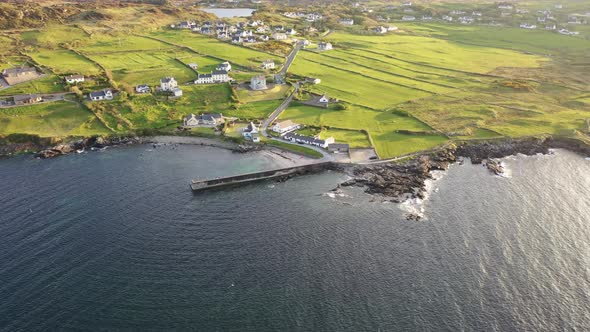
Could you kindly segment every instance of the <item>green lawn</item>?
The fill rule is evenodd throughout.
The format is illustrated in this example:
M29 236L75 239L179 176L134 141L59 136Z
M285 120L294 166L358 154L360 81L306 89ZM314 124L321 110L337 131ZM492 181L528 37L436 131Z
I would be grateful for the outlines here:
M41 104L0 110L0 135L6 135L16 133L35 134L44 137L85 136L108 133L108 129L103 126L92 113L77 104L68 102L57 102L55 103Z
M264 119L278 107L282 102L282 100L268 100L266 101L260 101L252 102L245 104L241 104L237 106L237 109L228 109L224 114L241 118L242 119Z
M63 49L56 49L50 50L44 49L40 49L37 51L29 54L34 60L40 64L49 68L58 75L69 74L81 74L87 76L93 76L101 74L101 69L92 62L77 54L69 50Z
M280 141L272 140L266 140L265 138L264 143L289 151L309 157L316 159L322 158L323 156L321 153L313 149L308 148L303 145L292 144Z
M22 83L12 86L8 89L0 90L0 96L13 95L17 94L38 93L48 93L61 92L65 91L63 84L63 80L55 75L49 74L42 78Z
M254 91L249 89L241 89L237 90L240 102L245 103L270 100L283 99L287 94L292 87L289 85L277 85L272 88L267 90Z

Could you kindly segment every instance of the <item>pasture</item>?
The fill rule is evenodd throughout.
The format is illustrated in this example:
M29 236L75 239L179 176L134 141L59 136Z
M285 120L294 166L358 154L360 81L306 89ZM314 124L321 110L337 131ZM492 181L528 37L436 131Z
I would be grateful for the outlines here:
M83 108L79 104L68 102L57 102L55 103L41 104L0 110L0 135L6 135L16 133L34 134L44 137L87 136L91 135L108 133L108 129L103 126L91 112Z

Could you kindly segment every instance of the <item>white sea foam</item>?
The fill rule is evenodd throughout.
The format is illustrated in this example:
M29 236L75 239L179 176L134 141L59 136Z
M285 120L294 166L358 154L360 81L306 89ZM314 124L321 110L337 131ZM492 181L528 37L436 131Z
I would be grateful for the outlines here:
M425 180L423 198L408 198L399 204L400 209L410 215L418 216L421 219L427 219L425 212L425 203L429 200L430 196L433 192L438 192L438 188L436 185L436 181L441 179L446 173L446 171L440 171L430 171L431 177L432 178Z

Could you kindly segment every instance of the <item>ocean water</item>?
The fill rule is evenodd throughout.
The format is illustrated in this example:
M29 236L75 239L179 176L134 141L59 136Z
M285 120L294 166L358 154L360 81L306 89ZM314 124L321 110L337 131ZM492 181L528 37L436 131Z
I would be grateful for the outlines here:
M137 146L43 160L23 156L0 160L0 331L108 330L301 331L590 331L590 161L564 150L548 156L512 157L503 160L509 176L497 178L480 165L456 164L430 183L427 200L405 204L382 203L356 189L346 189L343 195L326 194L347 176L334 172L299 177L283 182L262 182L242 187L192 194L187 182L194 177L210 177L274 167L256 154L243 155L213 148L189 146L157 148ZM407 211L419 211L425 216L420 222L405 220Z

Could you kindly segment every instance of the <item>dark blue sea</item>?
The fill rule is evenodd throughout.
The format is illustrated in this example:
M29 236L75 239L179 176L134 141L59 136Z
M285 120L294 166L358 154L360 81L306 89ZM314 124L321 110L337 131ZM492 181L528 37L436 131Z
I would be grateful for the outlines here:
M343 196L326 194L347 176L336 172L298 177L281 183L264 182L222 190L192 194L188 180L274 168L273 163L255 154L234 154L225 150L194 146L166 147L136 146L42 160L21 156L0 160L0 331L110 331L125 330L152 331L590 331L590 160L562 150L547 156L504 158L507 176L498 178L480 165L456 164L430 182L427 200L402 204L384 203L356 189L345 189ZM405 220L408 211L423 213L421 222Z

